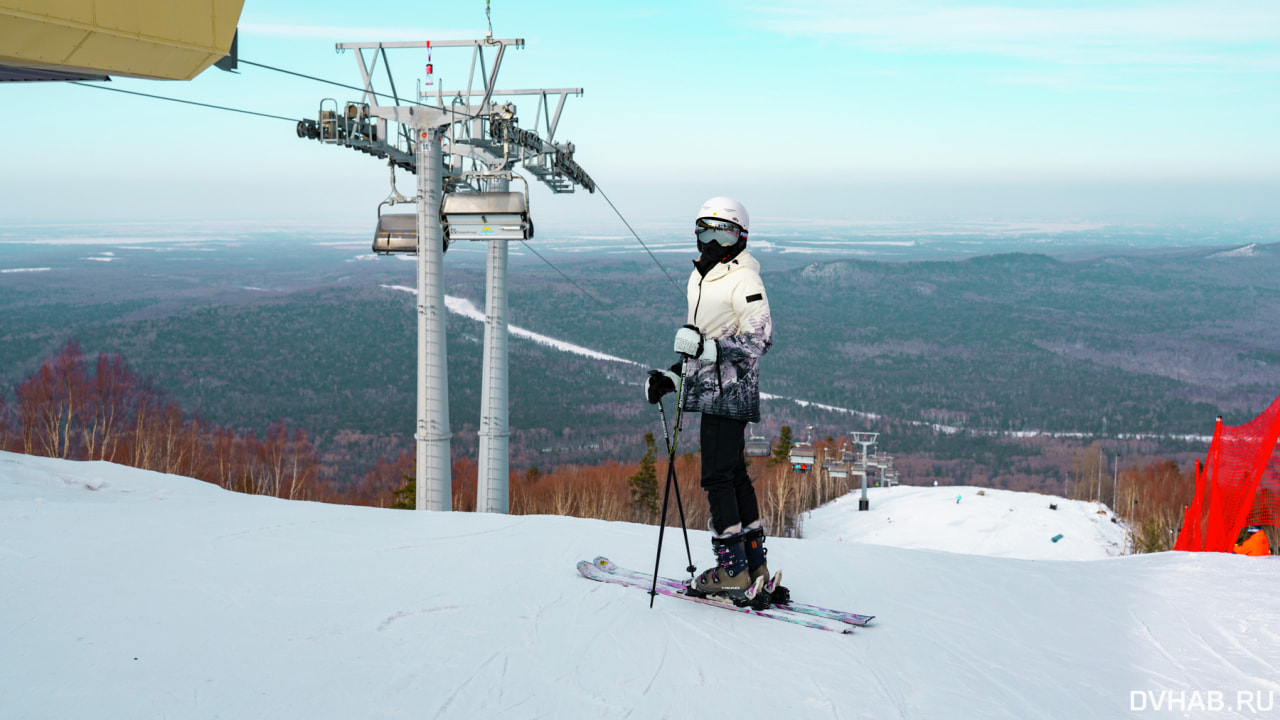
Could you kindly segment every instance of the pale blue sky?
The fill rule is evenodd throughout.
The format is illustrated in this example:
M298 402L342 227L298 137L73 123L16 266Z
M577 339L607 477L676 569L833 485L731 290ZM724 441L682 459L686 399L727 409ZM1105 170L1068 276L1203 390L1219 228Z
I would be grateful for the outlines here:
M594 2L521 3L497 0L492 5L495 36L525 38L526 48L508 54L499 83L505 87L584 87L585 96L570 99L557 137L577 143L578 160L635 223L683 219L709 194L738 195L758 217L831 219L1172 219L1183 216L1277 219L1280 184L1280 4L1273 2L939 2L655 2L642 5ZM366 155L297 139L286 122L242 116L64 85L0 86L0 222L245 219L364 226L387 191L386 167ZM480 38L485 30L484 0L442 3L350 2L247 0L241 20L240 57L357 85L353 55L334 53L335 41ZM314 117L320 98L354 99L354 92L244 66L238 76L212 69L190 83L117 80L111 86L294 117ZM533 200L545 223L610 223L609 209L598 196L556 197L540 191ZM431 58L445 89L465 82L469 51L436 50ZM427 58L424 51L394 51L399 90L411 87Z

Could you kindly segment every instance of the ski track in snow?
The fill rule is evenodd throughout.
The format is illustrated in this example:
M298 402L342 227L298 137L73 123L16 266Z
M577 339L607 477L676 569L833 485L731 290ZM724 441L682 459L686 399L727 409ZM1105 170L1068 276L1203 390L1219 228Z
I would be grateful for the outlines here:
M545 346L594 359L622 363L634 366L641 366L640 363L610 355L540 334L508 323L508 330L511 335L532 341ZM467 318L483 323L485 319L485 313L478 308L469 299L445 295L444 299L447 310ZM416 295L418 290L410 287L397 285L384 285L380 287L405 292Z

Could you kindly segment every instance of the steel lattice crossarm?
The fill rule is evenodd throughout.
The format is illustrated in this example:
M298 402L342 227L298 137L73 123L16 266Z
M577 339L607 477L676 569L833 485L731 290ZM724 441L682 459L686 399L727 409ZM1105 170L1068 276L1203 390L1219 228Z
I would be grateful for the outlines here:
M477 476L477 512L508 512L509 506L508 292L508 244L533 237L527 180L515 172L517 165L558 193L572 191L576 185L594 192L595 185L573 158L573 143L555 143L555 132L568 95L582 95L582 89L498 90L495 82L507 47L523 47L523 40L500 40L487 35L484 40L466 41L338 44L338 51L354 51L363 84L360 98L340 108L336 99L321 100L318 118L298 123L298 136L351 148L390 161L391 193L379 206L372 250L376 253L406 252L416 254L417 380L417 420L415 430L416 503L418 510L446 511L452 508L448 359L445 317L443 258L451 240L483 241L486 245L486 297ZM432 48L472 47L472 62L464 87L446 92L430 58ZM388 49L426 49L425 71L412 98L401 96L390 70ZM535 96L539 98L533 131L518 125L515 106L503 96ZM406 198L395 186L395 167L416 173L417 195ZM382 214L383 205L414 203L415 214ZM380 61L389 93L379 91L373 85ZM510 192L511 180L523 181L525 192ZM492 51L491 65L486 62L486 51Z
M524 47L523 39L487 39L482 40L363 43L339 43L338 51L354 51L364 90L360 98L341 107L335 99L322 99L317 119L299 121L296 130L298 137L344 146L388 161L394 166L416 173L416 129L443 128L445 181L451 188L463 184L463 158L469 158L488 171L507 171L519 165L556 193L573 192L576 185L594 193L596 184L574 159L574 144L567 142L555 143L555 133L568 95L582 96L582 88L536 89L496 89L495 82L507 47ZM430 49L472 47L472 60L465 87L445 93L442 80L435 76L433 63L426 63L426 77L435 89L420 90L416 101L398 93L390 68L387 49ZM538 96L534 130L519 127L514 104L494 100L515 96ZM375 89L374 81L381 61L388 93ZM491 67L486 62L485 49L494 50ZM389 97L393 104L379 104Z
M573 159L574 145L568 142L557 144L551 141L565 99L571 90L543 91L540 106L548 108L547 95L560 92L560 99L554 119L548 118L548 139L544 140L536 132L520 128L514 115L514 108L507 114L491 116L489 124L489 138L493 145L506 148L512 145L521 148L522 166L555 192L572 192L574 183L593 193L596 185L587 174ZM540 113L537 118L542 119Z

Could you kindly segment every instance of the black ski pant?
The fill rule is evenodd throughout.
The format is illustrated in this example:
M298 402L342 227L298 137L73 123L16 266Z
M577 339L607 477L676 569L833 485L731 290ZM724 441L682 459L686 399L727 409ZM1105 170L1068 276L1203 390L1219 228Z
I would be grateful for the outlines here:
M714 531L719 534L732 525L741 523L744 527L759 518L759 509L755 491L747 472L745 452L745 436L746 422L712 414L702 413L700 432L702 468L701 487L707 492Z

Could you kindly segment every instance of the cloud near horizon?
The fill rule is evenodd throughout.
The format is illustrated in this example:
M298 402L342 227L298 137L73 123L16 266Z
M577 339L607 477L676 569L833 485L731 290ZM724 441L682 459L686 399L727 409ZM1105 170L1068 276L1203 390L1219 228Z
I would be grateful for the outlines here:
M1068 2L1056 7L1031 7L993 4L950 3L927 0L886 4L827 0L802 0L785 8L755 9L753 25L784 34L822 37L843 36L867 49L885 53L980 54L1051 62L1066 65L1102 65L1228 72L1280 72L1280 4L1268 2L1218 2L1148 3L1129 0L1093 7Z

